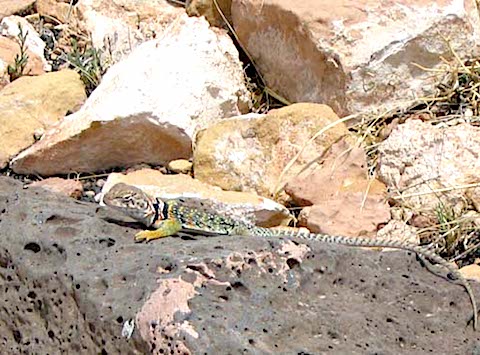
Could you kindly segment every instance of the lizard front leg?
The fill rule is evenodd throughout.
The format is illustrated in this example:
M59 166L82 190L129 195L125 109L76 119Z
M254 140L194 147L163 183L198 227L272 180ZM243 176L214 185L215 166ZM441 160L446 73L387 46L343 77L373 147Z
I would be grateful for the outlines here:
M175 234L179 232L182 228L182 226L180 222L176 220L170 219L159 222L156 230L147 230L140 232L135 235L135 241L138 242L146 241L148 242L152 240L170 236Z

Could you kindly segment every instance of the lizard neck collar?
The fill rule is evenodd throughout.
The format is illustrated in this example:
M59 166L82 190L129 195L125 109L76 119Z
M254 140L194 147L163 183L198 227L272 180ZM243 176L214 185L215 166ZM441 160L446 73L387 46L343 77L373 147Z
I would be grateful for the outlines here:
M164 220L168 217L168 205L159 199L155 197L155 202L153 203L154 213L155 213L150 225L153 225L159 221Z

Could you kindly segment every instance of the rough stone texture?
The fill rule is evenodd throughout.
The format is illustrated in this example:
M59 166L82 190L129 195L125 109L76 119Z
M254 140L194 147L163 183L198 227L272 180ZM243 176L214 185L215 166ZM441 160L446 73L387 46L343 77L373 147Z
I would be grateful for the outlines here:
M313 164L299 175L292 178L284 189L298 206L314 205L310 208L302 210L299 220L301 226L305 226L313 232L318 232L351 236L365 235L367 233L376 233L379 225L387 222L390 218L390 209L386 199L386 186L378 180L368 178L367 164L364 150L360 147L352 146L343 139L334 144L320 162Z
M180 173L187 174L191 173L193 167L193 163L187 160L183 159L179 159L179 160L170 161L167 167L170 171L177 173Z
M5 87L0 93L0 168L5 167L10 158L35 142L34 133L40 129L45 129L51 126L59 120L68 112L77 111L86 98L84 87L79 75L74 70L63 70L58 72L47 73L37 77L21 77Z
M232 353L386 354L412 353L470 354L480 346L480 333L465 325L471 314L470 304L463 289L428 272L410 254L403 252L380 252L310 242L308 249L279 239L266 239L258 237L200 237L185 239L174 237L147 244L134 244L133 239L136 230L126 226L110 211L35 189L24 190L18 182L0 177L0 301L0 345L4 354L33 353L73 353L146 354L155 343L154 353L169 353L183 346L192 353L221 354L227 349ZM159 326L158 312L145 316L145 309L158 310L162 304L171 306L168 296L190 288L186 283L203 285L194 288L194 292L177 298L178 305L164 311L173 320L165 327ZM124 322L131 319L139 320L129 342L120 336ZM147 332L157 332L156 340L148 343L141 336ZM479 295L480 287L474 282L475 293ZM178 335L169 339L164 336L173 332Z
M417 63L425 67L438 68L444 64L441 58L454 59L445 40L447 37L455 52L462 58L478 55L480 24L474 1L455 0L437 1L382 1L364 0L360 1L276 0L232 0L232 11L234 27L240 40L250 53L271 88L293 102L317 102L329 105L341 116L383 105L387 108L410 104L410 100L431 89L436 80L430 71L421 70L412 63Z
M479 195L475 193L468 193L468 189L457 188L464 185L479 182L478 173L480 166L480 128L465 124L449 127L435 126L429 123L418 120L409 120L405 123L397 126L386 140L379 147L378 177L386 183L395 197L400 191L403 195L402 203L409 206L413 209L429 215L434 215L437 207L442 204L451 208L458 214L467 207L471 198ZM452 190L440 192L435 191L446 187Z
M410 225L403 221L399 220L390 220L385 226L378 231L377 236L378 239L390 239L402 241L409 243L416 244L420 244L420 239L418 233L418 229L415 227Z
M292 219L288 210L282 205L270 200L251 193L229 191L225 191L194 179L187 175L164 175L158 171L150 169L142 169L125 175L117 173L111 173L102 189L102 193L106 193L114 185L121 182L139 187L150 195L165 199L181 198L193 206L207 207L218 213L223 213L236 218L252 222L261 226L268 227L282 225L287 225Z
M49 178L31 183L28 187L40 187L56 193L75 198L81 198L83 191L83 187L82 183L78 180L68 179L64 179L56 177L52 178Z
M27 9L35 3L35 0L0 0L0 19L1 21L4 17L9 16Z
M112 63L118 62L143 42L155 38L162 38L173 22L186 11L182 8L173 6L168 0L151 0L147 1L129 0L114 1L92 0L79 1L76 7L80 27L91 35L93 46L99 48L108 53L106 59Z
M472 264L461 268L459 271L468 279L474 280L478 282L480 282L480 265L476 264Z
M218 11L215 5L213 0L191 0L186 7L186 11L189 16L204 16L209 23L213 26L221 27L226 29L226 25L222 17ZM232 24L231 12L231 8L232 0L217 0L217 4L225 17L230 24Z
M333 143L348 132L344 124L339 124L328 130L317 138L314 142L307 145L308 140L324 127L339 119L328 106L315 104L301 103L271 111L266 115L247 115L220 122L201 132L198 136L196 148L194 154L194 173L196 178L227 190L248 191L254 191L263 196L272 197L276 188L282 186L282 182L287 182L290 178L298 173L305 164L316 159ZM281 177L282 171L294 156L301 150L304 145L306 146L296 163ZM280 200L287 197L283 195L279 195Z
M36 0L35 4L37 12L42 16L50 16L55 18L62 23L66 23L75 18L77 9L77 6L70 2L65 2L62 0ZM80 2L84 3L85 1Z
M197 130L227 117L235 116L248 109L249 95L245 85L241 62L238 58L238 53L230 38L222 30L212 31L204 19L189 18L185 16L173 24L164 37L144 43L138 47L124 60L111 67L80 111L66 118L53 129L46 133L42 140L21 154L13 163L13 168L16 172L49 175L79 171L89 172L140 163L164 164L171 160L192 157L192 140Z
M19 27L20 25L25 36L26 33L25 47L30 51L33 52L36 57L41 59L43 66L43 70L50 71L51 67L46 60L44 56L45 43L43 41L40 36L34 28L25 18L17 16L10 16L2 19L0 26L0 34L13 40L17 41L17 47L18 45L18 38L20 31ZM28 71L24 73L29 74Z

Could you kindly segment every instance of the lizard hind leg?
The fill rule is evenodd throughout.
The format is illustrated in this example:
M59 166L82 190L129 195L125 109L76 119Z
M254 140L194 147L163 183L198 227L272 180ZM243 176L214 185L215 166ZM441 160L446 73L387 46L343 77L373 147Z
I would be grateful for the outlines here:
M167 219L169 220L164 220L158 223L155 230L147 230L139 232L135 236L135 242L141 242L146 241L148 242L152 240L161 238L171 236L177 233L182 229L182 225L179 221L173 220Z

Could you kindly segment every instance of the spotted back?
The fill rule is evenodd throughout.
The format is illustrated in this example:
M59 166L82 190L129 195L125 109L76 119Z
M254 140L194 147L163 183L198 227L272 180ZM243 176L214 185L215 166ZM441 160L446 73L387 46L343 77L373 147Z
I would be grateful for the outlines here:
M235 234L235 231L238 230L239 226L243 226L245 223L226 216L222 216L216 213L211 209L199 206L192 206L181 200L171 200L166 202L168 206L168 218L174 218L180 221L183 231L191 231L206 234L221 234L226 235Z

